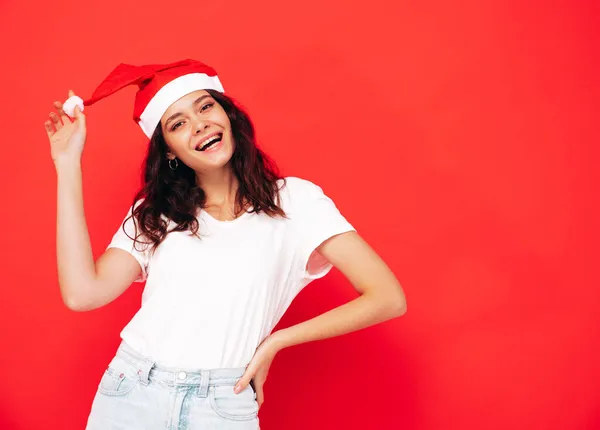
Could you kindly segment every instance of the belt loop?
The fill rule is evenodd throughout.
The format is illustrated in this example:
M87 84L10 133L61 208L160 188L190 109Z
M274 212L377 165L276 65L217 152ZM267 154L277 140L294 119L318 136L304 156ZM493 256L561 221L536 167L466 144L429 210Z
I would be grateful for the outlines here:
M155 364L152 360L148 359L143 360L145 361L140 361L139 367L137 372L139 377L142 384L146 386L149 384L149 375L151 370L154 366Z
M200 384L198 388L198 396L201 397L206 397L208 396L208 392L210 376L210 370L206 369L202 369L201 372L201 379Z

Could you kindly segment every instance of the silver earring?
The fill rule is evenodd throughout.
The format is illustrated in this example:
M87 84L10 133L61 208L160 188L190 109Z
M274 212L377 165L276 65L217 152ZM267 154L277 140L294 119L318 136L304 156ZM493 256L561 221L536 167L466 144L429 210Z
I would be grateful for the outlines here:
M168 162L168 164L171 170L175 171L176 170L178 166L178 162L176 158L174 159L170 159ZM171 164L173 160L174 162L175 160L175 164L174 166Z

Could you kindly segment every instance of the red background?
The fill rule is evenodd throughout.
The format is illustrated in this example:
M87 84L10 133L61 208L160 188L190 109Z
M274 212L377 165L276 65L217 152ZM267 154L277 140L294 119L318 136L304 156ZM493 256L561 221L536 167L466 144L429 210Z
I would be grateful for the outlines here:
M403 317L356 333L281 351L270 371L260 416L263 429L600 429L599 299L597 270L599 38L597 2L483 2L307 1L290 4L275 1L193 2L12 2L0 3L2 70L0 116L3 122L1 294L0 429L82 429L101 374L117 348L119 332L139 306L141 287L136 284L112 304L91 313L71 313L60 301L55 262L56 178L43 125L54 99L65 99L70 87L85 98L120 61L132 64L164 63L186 58L201 59L217 69L228 92L242 102L254 119L262 147L277 160L284 174L303 177L318 183L393 269L407 293L408 313ZM118 226L136 188L146 140L131 118L135 88L126 89L88 109L88 137L83 162L86 213L94 251L98 257ZM354 290L336 270L299 294L279 328L307 319L356 297Z

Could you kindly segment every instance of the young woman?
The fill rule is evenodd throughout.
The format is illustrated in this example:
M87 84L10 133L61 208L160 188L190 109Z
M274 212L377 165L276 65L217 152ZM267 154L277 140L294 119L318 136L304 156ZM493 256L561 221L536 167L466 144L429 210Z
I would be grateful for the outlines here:
M250 117L224 91L215 70L192 59L164 65L138 66L120 64L84 103L71 91L65 104L56 101L45 125L58 178L57 254L60 289L65 305L76 311L92 310L112 302L134 282L145 282L141 307L121 333L121 343L99 383L87 424L87 429L259 429L258 410L264 400L263 388L271 363L279 350L296 344L342 335L402 315L406 309L405 295L395 276L317 185L296 177L281 178L267 156L257 147ZM94 262L84 213L80 160L86 137L86 118L81 109L131 84L138 85L133 118L149 139L142 186L105 252ZM296 296L310 281L325 276L333 266L339 269L359 293L359 298L298 325L270 333Z

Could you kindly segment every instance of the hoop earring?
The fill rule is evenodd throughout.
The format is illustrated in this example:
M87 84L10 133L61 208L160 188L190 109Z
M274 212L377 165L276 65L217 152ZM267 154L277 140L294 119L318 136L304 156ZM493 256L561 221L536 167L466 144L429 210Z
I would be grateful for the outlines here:
M176 158L174 159L170 159L168 162L169 168L174 171L176 170L178 166L178 162ZM173 161L175 161L175 166L173 167L174 166L170 163Z

